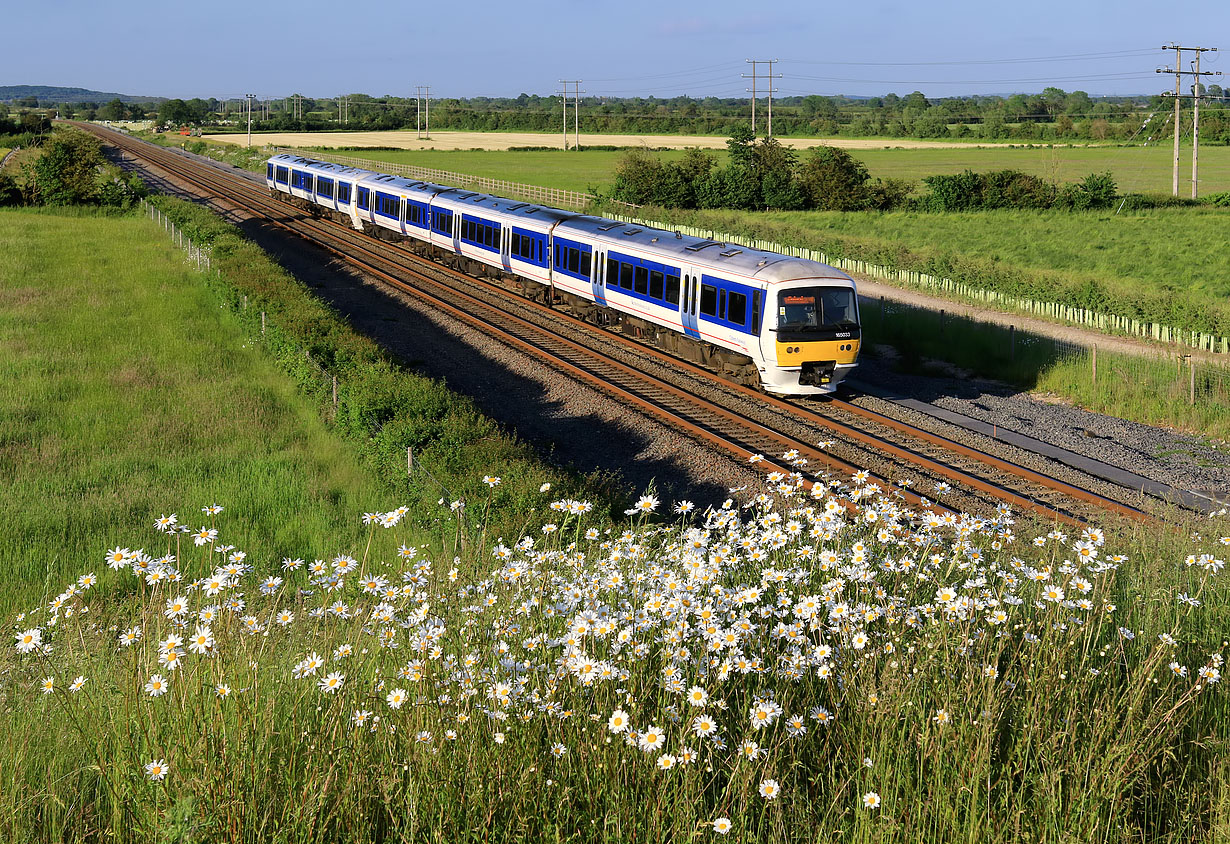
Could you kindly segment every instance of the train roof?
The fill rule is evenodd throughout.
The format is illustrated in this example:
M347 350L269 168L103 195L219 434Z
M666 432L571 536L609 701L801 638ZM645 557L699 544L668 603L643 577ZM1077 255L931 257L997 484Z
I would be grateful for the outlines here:
M849 276L827 264L739 245L598 217L579 216L567 221L561 228L582 231L589 236L603 241L612 248L627 244L672 257L680 262L714 270L731 272L769 282L776 282L810 278L833 278L849 280Z
M330 172L339 175L351 176L357 179L370 175L379 175L372 171L320 160L312 159L289 153L281 153L271 157L268 161L283 164L288 164L318 171Z
M459 188L452 188L440 196L444 199L451 200L456 204L462 204L466 210L472 208L477 214L485 210L498 213L507 217L516 217L528 222L550 225L563 221L577 218L578 214L528 202L514 200Z

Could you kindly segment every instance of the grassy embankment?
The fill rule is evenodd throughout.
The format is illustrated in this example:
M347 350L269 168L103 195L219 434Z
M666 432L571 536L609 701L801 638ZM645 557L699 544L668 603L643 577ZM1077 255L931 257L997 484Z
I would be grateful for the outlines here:
M798 490L759 505L755 527L733 509L712 517L705 532L640 528L605 536L582 507L566 505L516 547L476 547L454 562L451 551L413 549L412 512L393 527L359 530L354 516L380 488L366 483L354 460L251 344L243 312L223 308L143 222L47 213L0 213L3 360L9 361L1 465L11 490L2 515L8 595L33 610L17 620L18 646L0 656L0 835L8 840L710 841L730 823L729 841L1218 841L1230 831L1230 770L1220 652L1230 615L1217 538L1230 524L1204 523L1200 533L1126 527L1108 538L1053 535L1034 545L1030 526L986 523L910 528L889 496L868 493L851 523L837 504L802 511ZM202 546L151 531L151 516L188 503L225 503L218 517L190 516L222 531ZM103 552L121 546L176 553L185 581L130 551L112 571ZM237 557L213 552L223 542L250 553L222 583L192 582ZM214 255L222 265L239 250L219 236ZM304 558L306 565L279 566L282 555ZM54 646L24 648L25 634Z

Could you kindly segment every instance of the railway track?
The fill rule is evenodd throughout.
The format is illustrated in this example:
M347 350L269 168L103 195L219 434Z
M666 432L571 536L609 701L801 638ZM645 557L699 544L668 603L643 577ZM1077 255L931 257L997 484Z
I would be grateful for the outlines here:
M89 126L103 140L187 183L277 227L309 239L356 268L453 317L479 329L618 400L741 460L764 456L755 466L765 473L803 472L815 478L815 466L844 475L869 471L867 483L899 487L899 493L912 507L989 512L1001 503L1053 520L1075 523L1106 519L1107 514L1134 519L1151 518L1143 510L838 399L788 402L735 384L618 331L595 331L595 326L559 309L515 295L499 279L478 278L424 258L405 246L369 237L347 226L308 215L269 195L263 184L151 144ZM913 489L945 490L924 498Z

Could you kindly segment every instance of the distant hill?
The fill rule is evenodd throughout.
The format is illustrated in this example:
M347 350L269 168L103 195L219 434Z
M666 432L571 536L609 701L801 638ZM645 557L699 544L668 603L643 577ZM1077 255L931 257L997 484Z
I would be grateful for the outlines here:
M11 102L32 96L44 103L69 103L92 102L100 105L118 98L124 102L135 102L148 103L161 102L167 98L102 92L82 88L30 85L15 85L11 86L0 86L0 102Z

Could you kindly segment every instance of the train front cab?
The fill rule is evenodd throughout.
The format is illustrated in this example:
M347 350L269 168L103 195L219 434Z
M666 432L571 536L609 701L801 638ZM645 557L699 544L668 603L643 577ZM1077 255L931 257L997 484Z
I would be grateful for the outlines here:
M833 279L818 279L810 284L801 284L773 291L774 327L762 336L762 348L766 360L776 362L776 372L765 373L764 386L770 392L788 394L831 392L855 367L861 343L861 334L856 291L851 284L835 284Z

